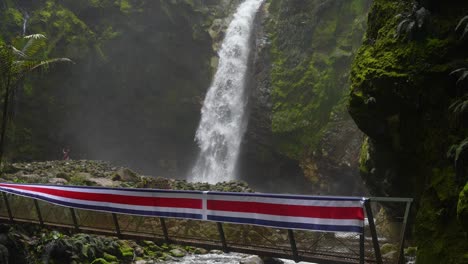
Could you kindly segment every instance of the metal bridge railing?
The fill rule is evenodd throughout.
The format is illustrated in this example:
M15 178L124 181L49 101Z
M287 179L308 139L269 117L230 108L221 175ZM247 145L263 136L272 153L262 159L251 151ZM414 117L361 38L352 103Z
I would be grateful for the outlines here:
M371 198L365 199L366 222L363 234L347 233L341 232L330 233L272 228L268 227L182 219L150 217L111 213L69 208L48 203L43 201L2 192L3 198L0 203L0 220L12 223L33 223L45 226L67 228L82 232L88 232L134 238L144 238L197 246L222 250L292 259L298 261L308 261L320 263L395 263L402 264L404 260L403 252L407 221L411 207L412 199L390 198ZM382 256L380 249L385 243L397 248L397 254L389 254ZM384 208L391 208L391 215L385 212Z

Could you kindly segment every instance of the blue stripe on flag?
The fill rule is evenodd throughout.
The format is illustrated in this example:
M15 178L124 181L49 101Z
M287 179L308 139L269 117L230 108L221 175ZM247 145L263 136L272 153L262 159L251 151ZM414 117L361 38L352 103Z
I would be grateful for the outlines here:
M230 217L220 216L208 215L206 219L219 222L226 222L244 224L250 224L257 225L274 227L283 228L287 228L300 229L321 231L338 232L348 232L363 233L363 227L359 226L344 226L330 225L310 224L289 222L285 222L266 220L247 218Z

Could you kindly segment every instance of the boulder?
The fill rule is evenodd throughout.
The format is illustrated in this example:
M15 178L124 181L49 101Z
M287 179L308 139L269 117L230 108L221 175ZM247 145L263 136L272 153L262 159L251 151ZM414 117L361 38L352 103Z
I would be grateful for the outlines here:
M174 257L180 258L185 256L186 254L187 253L183 250L179 248L176 248L169 251L169 253Z
M58 185L64 185L68 184L68 181L66 179L62 178L52 178L47 181L51 184Z
M140 177L134 172L129 169L125 168L122 168L117 171L112 178L112 180L117 181L134 182L138 182L140 179Z
M240 260L239 264L264 264L263 260L260 257L256 256L250 256L245 258L241 260Z

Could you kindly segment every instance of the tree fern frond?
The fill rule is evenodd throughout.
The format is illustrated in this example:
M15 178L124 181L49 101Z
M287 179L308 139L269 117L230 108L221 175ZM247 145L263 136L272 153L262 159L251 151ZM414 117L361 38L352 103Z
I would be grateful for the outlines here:
M36 55L42 48L46 47L46 45L45 38L29 38L27 42L22 49L22 52L28 56L28 57L32 57Z
M408 25L411 21L412 20L406 19L403 20L398 24L395 36L395 38L399 38L403 35L403 31L406 31L406 29Z
M463 27L465 28L464 30L466 31L466 27L464 27L465 24L468 23L468 16L466 16L462 18L459 22L456 28L455 29L456 32L461 32L461 30Z
M26 39L46 39L46 36L42 34L30 34L32 35L27 35L22 38Z
M468 70L468 68L461 68L457 69L451 72L449 75L456 75L463 72Z
M468 138L465 138L458 146L455 152L455 164L457 164L461 156L467 152L468 150Z
M449 106L449 110L453 112L453 113L457 115L461 115L464 113L468 112L468 96L465 96L457 100Z
M460 36L460 40L466 39L464 38L468 36L468 22L465 28L464 31L464 33L463 31L461 38Z
M26 58L27 56L24 52L17 49L13 46L11 46L11 49L14 55L16 55L18 57L22 58Z
M23 74L27 72L32 71L38 68L46 68L50 66L52 64L61 62L66 63L74 63L73 61L67 58L53 58L55 59L51 59L40 61L15 61L14 64L15 68L18 73Z
M41 61L38 63L33 67L29 70L33 70L40 67L47 67L51 64L56 63L70 63L74 64L75 63L71 60L67 58L53 58L55 59L50 59L42 61Z
M466 72L463 72L461 76L458 79L456 83L456 85L461 87L466 80L468 80L468 71L464 71Z

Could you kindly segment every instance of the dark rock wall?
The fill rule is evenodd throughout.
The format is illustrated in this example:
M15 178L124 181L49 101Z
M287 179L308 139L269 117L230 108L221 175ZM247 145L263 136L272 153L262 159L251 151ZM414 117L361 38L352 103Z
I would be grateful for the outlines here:
M27 33L42 33L47 36L49 45L46 49L49 57L68 57L75 61L76 65L54 67L48 72L34 75L23 84L24 89L18 89L15 102L13 122L9 129L8 155L11 160L39 160L60 158L62 147L69 145L72 158L104 159L118 162L152 174L176 177L183 177L197 151L194 135L199 120L201 104L212 75L212 59L217 57L211 46L222 37L224 19L229 16L238 1L70 1L66 0L16 1L11 0L0 5L1 38L8 41L22 34L24 18L28 13ZM221 24L216 33L209 35L214 20Z
M369 15L368 28L364 44L358 53L352 69L352 85L349 111L359 128L368 136L361 153L361 173L372 194L379 196L415 197L416 201L413 236L418 247L418 263L468 263L468 239L461 226L466 226L466 189L462 191L467 182L466 166L461 166L462 154L458 158L458 167L454 166L454 157L448 149L455 148L461 151L460 142L468 136L465 119L449 110L449 106L463 93L457 90L456 75L449 75L454 70L466 66L468 62L467 43L460 39L461 35L455 32L455 28L462 17L468 14L468 1L423 1L419 2L375 0Z
M362 135L346 112L346 98L348 93L350 65L355 53L361 44L366 25L366 15L371 1L363 0L346 1L324 0L304 1L300 0L286 1L270 1L266 4L258 21L256 58L253 69L254 78L250 100L251 115L241 162L243 177L250 182L255 182L257 188L272 189L285 192L306 192L318 194L362 194L363 190L358 171L358 158Z

